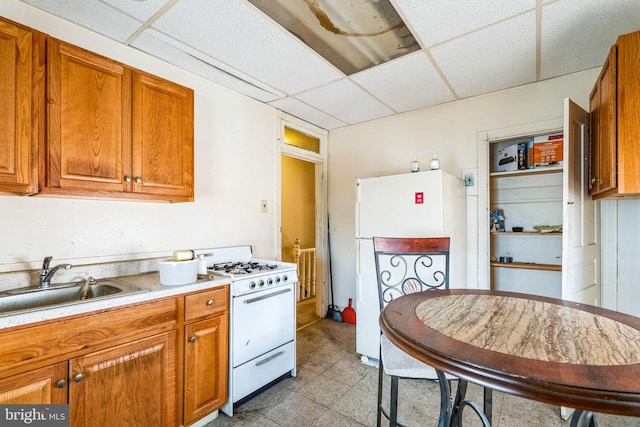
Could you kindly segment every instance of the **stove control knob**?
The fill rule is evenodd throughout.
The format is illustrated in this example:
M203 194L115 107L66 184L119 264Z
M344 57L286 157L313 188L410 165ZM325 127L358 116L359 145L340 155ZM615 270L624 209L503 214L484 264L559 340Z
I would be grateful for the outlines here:
M285 273L282 278L283 282L287 282L288 281L288 277Z
M256 283L253 281L251 281L249 285L250 290L251 289L254 289L256 287Z
M275 280L276 284L278 284L282 281L281 280L280 276L276 276Z
M263 287L264 285L264 280L260 279L262 280L259 280L258 285L259 287Z
M269 277L267 280L267 285L271 286L273 283L273 279Z

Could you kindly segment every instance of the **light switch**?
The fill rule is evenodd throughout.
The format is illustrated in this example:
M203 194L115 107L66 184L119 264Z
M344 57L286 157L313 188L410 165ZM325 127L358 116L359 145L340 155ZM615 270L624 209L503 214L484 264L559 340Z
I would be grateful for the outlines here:
M261 213L267 213L268 211L268 205L267 200L261 200Z

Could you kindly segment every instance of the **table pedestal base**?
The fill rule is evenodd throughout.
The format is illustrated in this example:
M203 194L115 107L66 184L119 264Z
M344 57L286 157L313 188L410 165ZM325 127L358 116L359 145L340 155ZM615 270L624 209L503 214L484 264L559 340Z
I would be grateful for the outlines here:
M484 392L484 407L482 411L475 402L465 399L468 385L467 380L459 380L455 398L451 399L451 393L450 382L445 379L444 373L436 370L438 375L441 398L441 406L438 427L463 427L462 418L462 412L467 406L471 408L481 420L484 427L490 427L492 416L492 390L488 388L483 388ZM598 427L597 415L589 411L575 410L571 418L571 422L570 427Z

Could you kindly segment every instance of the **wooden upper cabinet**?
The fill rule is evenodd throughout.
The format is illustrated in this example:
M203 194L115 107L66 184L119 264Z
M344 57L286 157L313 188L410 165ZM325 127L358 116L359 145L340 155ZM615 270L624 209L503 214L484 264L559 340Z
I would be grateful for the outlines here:
M591 126L591 173L590 180L592 184L590 193L594 199L621 198L625 197L640 198L640 145L638 139L640 132L640 65L640 31L618 37L617 42L612 48L595 86L590 98Z
M39 90L42 76L42 57L44 50L42 43L43 35L38 32L0 18L0 95L3 99L0 103L0 192L9 192L24 195L38 193L38 165L37 148L40 127L38 103Z
M590 154L591 158L590 171L589 194L593 196L615 188L617 184L616 179L616 69L617 62L616 57L617 48L613 46L597 80L590 97L590 125L591 129Z
M128 190L125 176L131 174L130 101L131 70L116 62L71 45L49 38L48 45L48 134L46 160L46 188L120 192Z
M193 201L194 162L193 137L194 99L192 90L162 79L137 71L134 75L133 94L133 187L135 192L140 193L165 195L183 197Z
M51 38L48 43L47 93L48 133L47 144L40 162L46 166L41 171L42 193L112 197L180 202L193 201L193 90L133 69L115 61Z

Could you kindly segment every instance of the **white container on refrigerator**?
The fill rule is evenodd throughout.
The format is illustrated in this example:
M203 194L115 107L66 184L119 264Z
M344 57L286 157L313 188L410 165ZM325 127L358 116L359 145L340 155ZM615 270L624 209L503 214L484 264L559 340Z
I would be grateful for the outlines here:
M357 181L356 192L356 250L357 266L356 309L358 318L356 324L356 352L362 355L363 362L368 363L370 359L378 360L380 330L378 321L380 310L375 269L372 237L450 237L450 276L449 283L451 288L466 288L466 239L465 226L466 210L464 181L441 170L421 172L363 179Z

